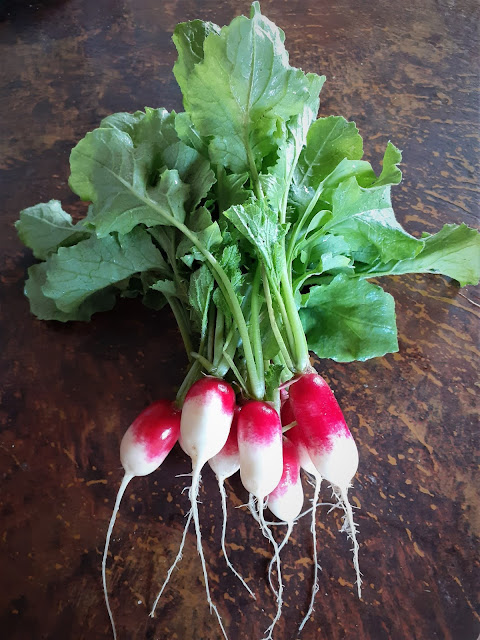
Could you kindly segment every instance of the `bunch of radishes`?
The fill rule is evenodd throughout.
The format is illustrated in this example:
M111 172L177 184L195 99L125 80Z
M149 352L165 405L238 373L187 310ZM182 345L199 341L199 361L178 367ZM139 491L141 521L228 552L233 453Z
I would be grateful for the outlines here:
M231 564L225 551L226 509L224 481L239 470L243 485L249 494L249 506L264 535L273 544L274 554L269 570L269 580L277 599L277 613L265 636L270 639L275 625L281 614L283 588L279 555L302 511L304 496L300 475L301 468L315 480L315 491L312 510L312 531L314 538L314 582L310 607L300 627L302 628L313 610L314 595L318 591L315 525L315 514L321 482L323 478L331 485L346 513L345 528L354 543L354 560L359 597L362 592L355 527L347 492L358 466L357 448L332 391L320 375L312 371L295 377L283 391L283 402L280 416L272 403L254 400L237 400L232 386L220 379L206 375L191 386L180 410L175 404L165 401L156 402L142 412L127 430L121 444L120 455L125 474L118 493L107 535L102 568L105 597L115 639L116 634L113 616L109 605L106 580L106 563L110 536L122 496L129 481L135 476L148 475L159 467L177 441L192 460L192 481L189 492L191 506L179 552L156 599L151 612L152 616L169 578L181 555L187 529L193 517L205 582L208 603L217 616L223 635L227 636L217 609L210 597L208 575L202 548L197 502L202 468L208 462L217 477L222 496L224 519L222 533L222 547L227 563L254 598L252 591ZM277 544L264 517L265 506L288 528L281 546ZM273 562L277 566L278 589L273 585L271 573Z

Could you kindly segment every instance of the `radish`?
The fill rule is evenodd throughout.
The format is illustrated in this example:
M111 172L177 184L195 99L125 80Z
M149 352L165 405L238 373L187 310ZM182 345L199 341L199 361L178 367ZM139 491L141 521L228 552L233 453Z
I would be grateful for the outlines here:
M220 452L228 439L235 408L235 393L229 384L219 379L208 376L199 380L192 385L186 395L182 410L180 428L181 445L183 449L190 457L192 461L192 482L189 493L197 540L197 548L201 561L207 598L211 610L215 612L225 639L227 636L217 609L211 599L206 566L202 546L197 501L201 476L201 470L208 460ZM153 616L157 600L149 615ZM187 528L190 520L188 520L185 529Z
M353 561L357 578L356 582L359 597L361 597L361 577L358 558L358 544L356 538L356 528L350 503L347 494L351 482L357 471L359 459L358 450L333 393L323 378L318 373L308 373L298 378L290 387L289 395L296 421L301 431L301 436L316 469L333 487L335 493L339 498L345 511L344 529L353 542Z
M238 419L238 442L240 462L240 474L243 485L250 495L249 504L250 511L260 525L263 534L271 543L274 549L274 558L276 558L279 587L277 595L277 614L271 626L266 630L267 638L271 638L274 625L278 619L278 611L281 611L283 588L280 562L278 552L278 546L270 530L265 522L263 512L265 499L277 486L282 478L283 470L282 429L280 418L277 412L267 402L257 401L250 401L241 408ZM258 506L257 514L253 499L256 498Z
M225 541L227 521L227 509L226 494L224 484L225 480L235 474L240 468L240 463L237 430L239 407L236 407L229 435L227 440L221 451L209 460L209 464L216 476L218 483L222 501L222 506L223 520L221 542L222 549L227 565L242 583L255 600L255 595L239 573L234 568L229 559L225 545Z
M112 612L109 604L106 580L106 563L110 539L122 497L132 477L149 475L159 467L173 447L178 438L180 431L180 414L171 402L163 399L154 403L141 412L127 430L122 439L120 449L120 457L125 473L118 492L114 508L107 532L102 564L102 577L105 600L115 640L117 636Z
M241 408L238 419L238 441L240 465L240 474L243 486L263 505L263 501L276 487L280 481L283 471L282 448L282 431L280 419L277 412L267 402L257 401L250 401Z

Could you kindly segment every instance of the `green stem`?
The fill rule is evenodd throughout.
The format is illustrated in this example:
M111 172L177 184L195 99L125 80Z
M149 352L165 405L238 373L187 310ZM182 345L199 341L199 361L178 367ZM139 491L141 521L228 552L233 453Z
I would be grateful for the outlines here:
M245 393L248 393L244 380L235 364L233 360L227 352L224 352L224 357L229 366L229 367L232 371L237 379L238 382L242 389Z
M295 248L296 242L299 232L302 228L316 204L318 200L323 189L324 180L322 181L317 188L313 197L302 216L293 227L290 239L286 257L286 263L289 268L291 265L292 259Z
M208 314L208 326L207 349L207 358L213 361L214 347L215 322L214 322L216 310L214 305L212 304L209 309Z
M229 363L233 361L235 354L237 346L237 342L233 340L234 336L236 332L234 325L232 324L224 344L223 347L221 360L219 362L216 368L216 376L223 378L231 367ZM245 387L244 383L242 388L246 388Z
M188 328L183 306L175 296L165 295L167 301L171 308L174 315L180 331L184 345L189 360L191 363L191 357L192 345L190 336L190 332Z
M276 283L271 276L268 279L270 287L272 291L276 301L279 307L285 329L287 336L287 340L289 344L291 352L295 350L295 341L294 334L290 325L290 320L289 316L284 300Z
M191 351L191 355L192 357L201 364L202 368L206 370L208 373L212 373L214 367L213 363L203 356L196 352Z
M259 293L262 274L260 265L258 265L254 276L251 299L250 310L250 330L251 340L253 345L254 355L257 367L257 374L260 379L264 379L265 370L264 369L264 361L262 343L260 329L260 312L259 303L260 297Z
M223 355L224 341L224 316L223 312L219 309L217 309L213 350L213 362L215 369L220 362Z
M137 194L126 181L116 176L119 181L140 200L160 215L163 220L183 233L204 256L215 279L229 306L240 334L243 346L248 376L248 390L251 396L257 399L263 399L265 391L265 381L258 378L255 361L248 334L248 328L235 292L228 277L223 269L210 251L204 247L195 234L183 223L179 221L147 197Z
M279 348L288 367L293 371L294 369L291 358L277 324L273 308L272 301L268 279L265 274L265 270L263 269L262 277L268 313L272 330L273 332Z
M283 295L285 302L291 328L294 334L295 354L295 367L298 372L303 372L309 367L309 353L307 341L294 298L288 274L286 265L283 266L281 281Z
M176 399L176 403L179 408L181 408L183 404L186 395L191 386L199 379L202 369L201 363L196 359L192 364L185 377L177 393Z

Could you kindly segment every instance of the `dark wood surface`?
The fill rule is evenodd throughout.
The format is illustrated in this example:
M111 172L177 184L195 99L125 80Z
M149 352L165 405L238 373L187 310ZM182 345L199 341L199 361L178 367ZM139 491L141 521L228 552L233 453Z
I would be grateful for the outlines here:
M31 316L22 289L26 269L34 260L20 244L12 226L21 208L58 197L74 215L84 211L66 185L69 149L106 114L152 106L181 109L180 94L171 71L176 54L170 38L176 22L197 17L223 25L250 6L229 0L73 0L42 2L2 2L0 29L1 330L0 427L0 637L12 640L93 640L111 637L99 575L105 532L121 477L118 449L123 430L146 404L160 396L173 396L185 368L181 341L169 312L152 313L131 300L85 324L44 323ZM359 526L365 595L357 600L349 544L339 532L340 516L321 507L317 523L322 571L315 615L303 630L303 640L475 640L480 630L478 610L480 506L478 491L478 408L479 292L471 286L461 290L446 278L420 275L389 279L384 285L396 297L401 352L365 363L341 364L325 361L319 366L335 390L360 448L361 464L351 494ZM264 2L261 9L285 31L293 65L327 75L320 114L341 114L356 121L365 139L366 156L377 166L389 138L404 151L404 182L393 194L398 217L412 233L438 230L444 222L478 224L478 7L474 0L361 1L276 0ZM184 557L152 621L146 615L179 545L187 504L185 488L188 462L177 448L155 475L131 481L114 532L108 579L120 639L207 640L220 638L217 624L207 608L193 533L188 536ZM254 603L226 570L219 548L220 501L213 478L206 472L200 512L213 596L232 640L261 638L275 611L264 575L271 550L242 504L247 498L237 478L228 483L229 513L228 541L232 559L258 594ZM300 521L283 556L287 601L274 638L297 639L297 628L309 599L312 571L309 523Z

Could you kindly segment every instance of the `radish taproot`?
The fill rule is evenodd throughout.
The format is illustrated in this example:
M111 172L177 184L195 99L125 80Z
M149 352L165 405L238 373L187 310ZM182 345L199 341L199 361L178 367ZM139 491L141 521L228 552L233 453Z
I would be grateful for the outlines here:
M162 463L177 441L180 433L180 413L171 402L163 399L152 404L140 413L127 430L122 439L120 447L120 457L125 473L116 497L115 504L108 528L102 562L102 579L106 606L112 627L114 639L116 640L116 629L109 601L106 580L106 563L110 539L122 497L130 481L136 476L146 476L155 471Z
M256 596L242 577L233 566L229 559L225 544L227 520L227 506L226 493L224 484L226 480L239 471L240 467L240 462L238 442L238 416L240 408L236 406L229 434L226 442L221 451L209 460L209 464L216 476L222 501L222 512L223 516L221 542L222 549L227 565L255 600Z
M288 398L282 406L281 415L283 427L293 424L295 425L286 431L285 437L293 444L296 449L301 468L309 475L313 477L313 481L310 481L314 488L314 495L312 501L311 529L313 546L313 572L314 570L312 591L309 608L302 621L299 627L299 631L301 631L313 612L315 596L319 589L318 582L318 568L319 570L317 547L316 522L316 514L322 480L322 477L314 465L306 447L301 433L300 428L296 422L290 398Z
M352 509L347 495L350 484L357 471L359 459L357 447L344 418L343 414L332 391L324 379L318 373L309 373L300 377L290 386L289 396L295 418L308 453L318 473L331 484L345 511L344 530L353 542L353 560L356 576L358 596L361 597L361 577L358 556L358 543L356 537L356 526L354 522Z
M267 505L269 510L280 520L287 524L287 530L283 540L276 550L269 565L268 574L270 584L275 593L271 578L271 573L274 562L280 567L280 552L289 540L295 521L300 514L303 506L304 496L300 475L300 464L298 454L295 447L287 438L283 437L282 443L283 471L280 481L273 491L267 496ZM278 573L279 585L277 596L277 612L271 625L267 630L267 638L271 638L273 630L281 615L283 586L281 579L281 572Z

